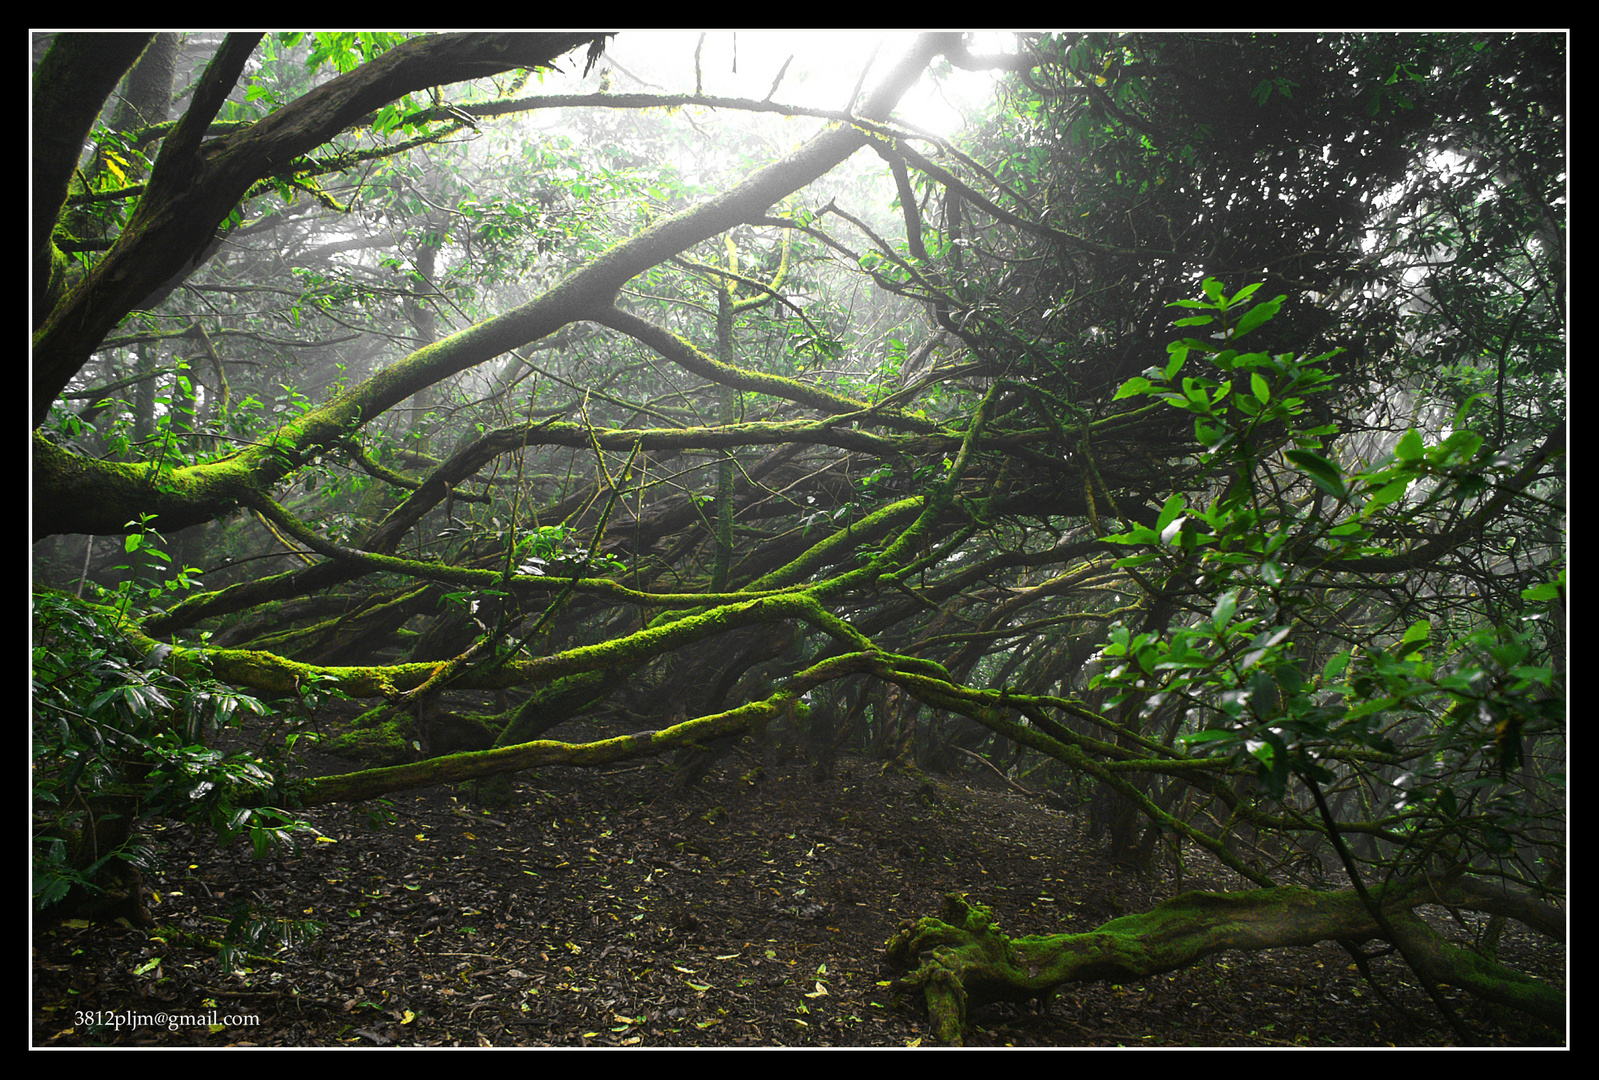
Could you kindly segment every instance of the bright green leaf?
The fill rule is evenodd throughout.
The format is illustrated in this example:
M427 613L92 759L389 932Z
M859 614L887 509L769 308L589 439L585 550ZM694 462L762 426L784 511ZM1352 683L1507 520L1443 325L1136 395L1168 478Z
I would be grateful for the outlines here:
M1338 498L1343 498L1347 495L1342 472L1332 462L1308 450L1300 449L1290 449L1284 453L1296 466L1309 475L1313 482L1323 491Z
M1395 456L1402 461L1414 461L1420 459L1425 450L1421 435L1412 427L1400 439L1395 448Z

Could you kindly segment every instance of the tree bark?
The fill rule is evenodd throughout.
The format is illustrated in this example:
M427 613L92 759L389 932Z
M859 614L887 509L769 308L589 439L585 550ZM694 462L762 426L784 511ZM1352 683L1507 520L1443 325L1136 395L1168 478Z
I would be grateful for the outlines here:
M1359 942L1378 937L1378 928L1355 891L1319 892L1296 888L1268 888L1242 893L1193 892L1179 895L1142 914L1119 917L1088 933L1010 937L999 931L989 910L956 893L947 895L941 916L904 922L885 947L889 965L905 973L897 988L923 993L937 1036L946 1043L961 1044L971 1010L986 1003L1040 1000L1065 983L1099 981L1127 982L1185 967L1213 953L1231 949L1254 951L1336 940ZM1386 909L1402 915L1403 931L1418 948L1434 978L1528 1013L1553 1026L1564 1026L1565 992L1443 941L1407 909L1423 904L1445 902L1464 907L1475 906L1475 892L1450 886L1438 889L1419 881L1372 890Z
M321 86L241 132L201 143L203 135L255 40L230 35L202 81L195 105L168 137L137 209L116 243L83 282L48 312L34 341L34 425L47 419L49 406L113 327L168 279L190 267L214 239L215 231L254 182L291 168L293 161L375 110L409 92L526 67L549 67L557 57L595 39L595 34L466 34L419 37ZM65 148L48 155L46 191L35 195L35 251L48 236L65 194L61 165ZM148 41L145 36L134 51L130 42L98 43L129 54L104 89L85 87L97 115L100 103ZM35 85L54 76L42 66ZM199 99L209 89L216 100Z
M105 100L128 69L138 60L154 34L59 34L55 39L34 73L32 109L32 193L33 325L37 327L54 305L59 279L53 276L55 249L52 233L62 211L83 146Z

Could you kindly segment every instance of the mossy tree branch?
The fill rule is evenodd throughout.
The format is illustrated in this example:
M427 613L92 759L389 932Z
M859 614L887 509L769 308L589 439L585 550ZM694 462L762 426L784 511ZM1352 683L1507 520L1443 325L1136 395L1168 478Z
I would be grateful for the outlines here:
M621 286L633 277L740 222L761 216L770 205L828 172L862 145L864 135L852 126L837 125L721 195L668 218L616 246L530 302L425 347L278 430L270 440L220 461L160 472L80 458L35 437L35 536L72 532L115 536L151 507L153 487L157 528L169 532L229 513L250 489L262 491L405 399L439 381L553 333L570 322L604 316ZM264 153L261 144L211 148L194 193L178 193L160 213L141 209L117 245L86 281L58 306L35 337L35 424L111 327L159 281L129 286L114 274L141 250L139 233L150 233L152 246L170 231L192 236L196 221L220 221L244 191L233 182L201 183L225 163ZM861 109L867 118L885 116L943 44L941 36L924 36ZM398 48L350 75L376 68L402 51ZM172 260L158 251L149 257L163 266ZM342 108L333 110L333 118L349 123ZM307 98L341 82L335 79ZM425 85L450 81L433 77Z
M1085 933L1009 937L999 930L990 911L960 894L947 894L941 914L903 923L885 945L888 964L902 973L896 987L923 995L938 1039L960 1045L972 1010L989 1002L1041 1000L1063 984L1099 981L1129 982L1185 967L1206 956L1228 950L1255 951L1335 940L1358 943L1379 936L1379 929L1365 905L1352 890L1325 892L1296 888L1267 888L1241 893L1193 892L1179 895L1142 914L1123 916ZM1479 956L1447 945L1408 910L1421 904L1452 901L1470 907L1470 896L1418 882L1395 883L1374 891L1385 910L1395 914L1434 967L1437 978L1521 1010L1557 1027L1564 1022L1564 991L1525 977Z

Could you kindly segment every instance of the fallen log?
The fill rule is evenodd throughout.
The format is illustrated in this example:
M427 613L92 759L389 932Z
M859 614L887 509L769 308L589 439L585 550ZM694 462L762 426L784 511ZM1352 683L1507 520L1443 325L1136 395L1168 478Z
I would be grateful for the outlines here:
M988 1003L1038 1001L1066 983L1100 981L1129 982L1188 966L1209 955L1229 949L1252 951L1337 940L1356 944L1382 936L1375 922L1354 890L1326 891L1281 887L1234 893L1189 892L1163 902L1147 912L1117 918L1089 932L1011 937L999 931L990 910L960 894L947 894L941 915L906 921L887 943L886 956L893 970L904 972L895 989L923 995L938 1039L949 1044L961 1044L971 1010ZM1371 891L1422 957L1432 978L1529 1014L1564 1030L1565 992L1442 939L1408 909L1433 902L1476 908L1474 893L1452 886L1437 890L1424 882L1391 885Z

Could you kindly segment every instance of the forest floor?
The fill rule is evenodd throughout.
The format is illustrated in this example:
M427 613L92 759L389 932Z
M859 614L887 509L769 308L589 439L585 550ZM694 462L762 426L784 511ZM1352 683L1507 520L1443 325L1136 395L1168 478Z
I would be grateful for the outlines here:
M1084 838L1079 821L976 772L953 780L844 757L832 783L814 783L802 763L767 770L735 748L693 790L676 791L663 761L594 770L551 769L521 774L512 805L486 812L457 787L410 792L381 805L323 808L302 815L316 830L298 850L254 858L246 842L224 849L186 825L154 830L161 865L145 876L156 929L41 922L33 930L31 1043L36 1046L618 1046L676 1047L905 1046L932 1043L920 1001L895 999L882 947L901 921L939 913L943 893L957 890L990 907L1008 934L1090 930L1118 914L1145 910L1179 890L1172 861L1143 876L1120 869ZM1041 1008L996 1005L977 1011L968 1046L1161 1046L1349 1047L1449 1045L1454 1037L1396 957L1373 959L1374 988L1337 944L1216 956L1184 970L1130 984L1067 987ZM1562 1034L1518 1015L1454 997L1462 1017L1482 1046L1562 1046ZM1509 927L1499 955L1523 970L1563 984L1566 950ZM1238 878L1189 865L1180 888L1239 889ZM327 758L321 771L350 771L351 765ZM223 955L228 931L241 946Z

